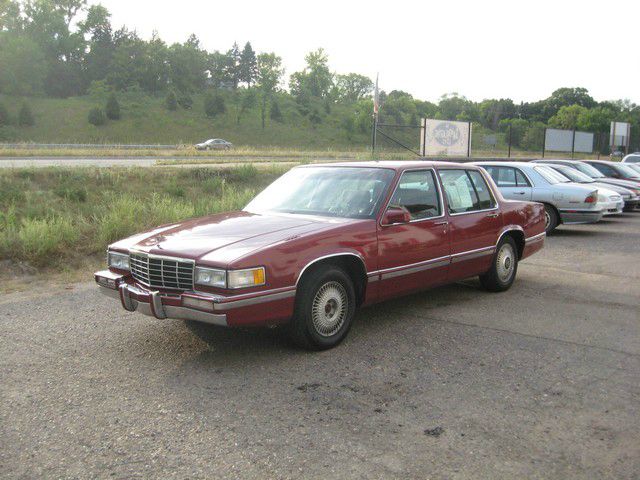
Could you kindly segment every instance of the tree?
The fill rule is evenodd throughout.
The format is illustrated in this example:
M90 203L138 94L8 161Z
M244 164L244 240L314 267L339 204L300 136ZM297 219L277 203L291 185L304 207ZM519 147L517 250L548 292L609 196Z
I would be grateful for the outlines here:
M343 101L351 103L354 103L370 95L374 87L372 80L365 76L354 73L348 73L350 74L336 76L336 86L338 98Z
M169 80L168 48L163 40L159 37L157 32L154 31L151 39L146 46L146 57L143 68L141 80L141 87L146 91L154 95L165 88ZM204 68L204 64L201 64L200 68Z
M188 93L203 90L205 86L207 77L207 53L200 48L199 41L195 35L191 35L185 44L175 44L170 47L168 55L169 71L169 80L176 89L181 92Z
M8 126L11 122L10 116L8 110L4 104L0 102L0 127Z
M459 115L464 114L465 117L472 121L478 120L478 117L476 105L465 97L455 92L443 95L440 99L438 106L439 111L437 117L446 120L455 120Z
M107 118L103 110L99 107L95 107L90 110L88 115L88 119L89 123L95 126L101 126L105 124L107 120Z
M290 85L291 93L303 102L310 96L312 97L323 98L327 97L333 86L333 76L328 67L328 58L323 48L317 50L309 53L304 57L307 64L303 71L292 74L290 78Z
M271 103L270 112L270 119L276 122L281 123L285 120L280 109L277 101L273 100Z
M256 55L252 48L250 42L247 42L244 47L239 60L239 80L246 83L249 88L256 78L257 74L257 60Z
M94 81L104 80L109 72L115 48L110 18L110 14L106 8L101 5L93 5L89 8L85 21L79 24L80 30L88 42L88 51L84 57L84 67L87 83Z
M282 67L282 59L273 53L263 53L258 56L257 65L257 84L260 92L261 100L261 116L262 128L264 131L265 123L266 110L268 102L276 91L284 74L284 70Z
M208 117L212 118L218 115L226 112L226 106L223 97L219 94L212 95L210 94L205 97L204 105L204 109L205 113Z
M168 94L165 101L165 105L168 110L172 111L176 111L178 108L178 102L177 97L175 92L172 88Z
M18 125L28 127L35 125L35 119L29 106L25 101L22 106L19 112Z
M479 110L480 122L483 127L493 130L497 130L500 121L506 118L513 118L515 115L515 105L511 99L485 99L479 105Z
M616 117L616 111L613 110L607 107L596 107L580 113L577 120L577 128L585 131L597 133L604 133L609 132L611 123Z
M564 106L560 108L556 115L555 115L549 119L549 125L553 127L564 129L573 129L577 128L578 118L589 110L581 105L574 104L569 106Z
M237 112L236 121L237 125L240 125L241 119L247 111L251 109L255 106L256 102L256 95L254 89L247 89L238 93L239 99L239 106L237 106Z
M106 103L105 110L106 115L108 119L113 120L119 120L121 117L121 112L120 105L114 92L109 97Z
M543 112L544 120L548 120L559 112L560 109L565 106L578 105L582 107L589 108L596 106L596 102L589 94L587 89L579 87L573 88L565 88L567 87L555 90L550 97L543 101Z
M46 60L43 52L39 45L25 35L6 32L0 32L0 92L12 95L34 95L42 92L47 73Z
M237 89L240 81L240 64L241 54L237 42L234 42L232 48L228 51L226 55L227 57L224 74L225 76L230 82L233 89Z

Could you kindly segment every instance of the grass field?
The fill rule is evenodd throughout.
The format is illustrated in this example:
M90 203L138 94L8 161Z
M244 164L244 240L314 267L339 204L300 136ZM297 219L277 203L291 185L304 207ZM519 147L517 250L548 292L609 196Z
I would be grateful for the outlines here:
M249 165L230 169L116 168L107 169L87 168L60 168L0 170L0 266L0 279L15 275L16 268L39 273L72 272L103 259L106 246L113 241L154 226L218 212L242 208L257 192L285 171L288 167L268 167L259 169Z

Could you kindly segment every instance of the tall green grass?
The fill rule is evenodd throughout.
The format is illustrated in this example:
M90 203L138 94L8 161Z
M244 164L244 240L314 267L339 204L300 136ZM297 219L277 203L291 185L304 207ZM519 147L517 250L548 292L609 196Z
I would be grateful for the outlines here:
M241 209L260 190L287 169L280 167L260 169L250 165L232 169L217 170L209 168L185 169L114 168L110 169L74 168L20 169L0 171L0 259L25 262L39 268L74 267L87 258L101 256L109 243L155 226L220 212Z

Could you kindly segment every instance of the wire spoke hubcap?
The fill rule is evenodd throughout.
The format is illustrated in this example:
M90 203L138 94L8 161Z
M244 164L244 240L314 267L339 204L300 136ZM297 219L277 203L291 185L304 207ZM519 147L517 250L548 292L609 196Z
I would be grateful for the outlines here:
M513 248L511 244L505 243L500 249L498 253L497 260L497 272L499 279L503 282L508 282L511 278L513 274L515 267L515 253Z
M312 310L311 314L313 325L317 333L324 337L329 337L336 334L344 324L346 318L348 303L347 293L344 287L341 283L334 281L323 284L315 295L312 305Z

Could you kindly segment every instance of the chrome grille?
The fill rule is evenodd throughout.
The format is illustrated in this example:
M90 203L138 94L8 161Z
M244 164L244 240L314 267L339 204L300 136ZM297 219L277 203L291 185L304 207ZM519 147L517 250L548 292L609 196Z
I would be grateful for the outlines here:
M193 261L153 255L149 255L145 253L130 253L130 265L131 273L134 279L147 286L155 288L161 288L183 290L193 290L194 265Z

